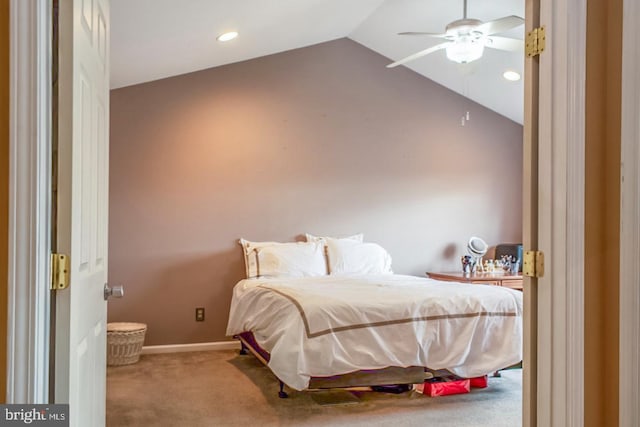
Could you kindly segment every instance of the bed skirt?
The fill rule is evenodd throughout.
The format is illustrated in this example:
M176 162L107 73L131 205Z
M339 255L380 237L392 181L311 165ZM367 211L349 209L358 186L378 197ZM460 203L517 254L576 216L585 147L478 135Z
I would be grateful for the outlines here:
M386 368L373 370L362 370L340 375L324 377L311 377L308 390L319 389L342 388L356 387L422 383L428 376L424 367L395 367L391 366ZM248 349L260 361L267 366L270 359L270 354L258 345L252 332L244 332L234 337L239 339L244 349Z

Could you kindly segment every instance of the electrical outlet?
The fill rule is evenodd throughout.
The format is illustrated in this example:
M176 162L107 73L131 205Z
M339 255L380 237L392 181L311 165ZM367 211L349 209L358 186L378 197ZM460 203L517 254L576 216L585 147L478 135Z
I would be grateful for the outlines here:
M197 307L195 310L195 320L198 321L204 321L205 319L205 308L203 307Z

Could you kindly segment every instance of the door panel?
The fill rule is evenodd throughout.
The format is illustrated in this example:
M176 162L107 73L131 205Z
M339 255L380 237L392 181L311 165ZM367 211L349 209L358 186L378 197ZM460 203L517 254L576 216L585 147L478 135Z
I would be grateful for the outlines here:
M105 421L106 379L106 303L103 296L103 287L107 280L108 208L108 145L109 81L109 0L60 0L59 166L57 239L59 252L68 254L70 259L70 288L57 293L55 400L61 403L70 403L70 423L76 426L101 426Z
M525 249L544 251L544 275L538 279L525 279L525 320L530 319L525 330L525 413L524 426L580 426L584 424L584 327L585 221L585 102L586 4L579 0L536 0L537 5L527 17L527 29L542 25L546 30L546 46L540 56L527 60L527 70L534 78L524 82L532 92L526 103L530 112L525 119L525 137L530 139L525 145L525 168L531 168L529 181L525 186L525 214L532 218L525 224ZM527 407L535 399L535 409Z

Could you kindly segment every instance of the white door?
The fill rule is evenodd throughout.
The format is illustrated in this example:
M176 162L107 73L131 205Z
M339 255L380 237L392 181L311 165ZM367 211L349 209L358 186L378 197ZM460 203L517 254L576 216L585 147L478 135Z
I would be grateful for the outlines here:
M69 255L70 287L57 293L56 303L55 402L70 403L70 420L72 426L102 426L105 420L106 380L106 321L107 307L103 289L107 281L108 215L108 155L109 88L109 0L61 0L59 16L59 61L60 65L59 98L59 121L57 202L57 252Z
M525 315L524 382L523 427L559 427L582 426L584 415L584 236L584 169L586 4L581 0L526 0L526 30L530 31L539 26L545 28L545 50L538 56L526 59L525 77L526 89L525 120L524 227L523 242L526 250L538 250L544 253L544 273L539 279L527 278L524 283Z

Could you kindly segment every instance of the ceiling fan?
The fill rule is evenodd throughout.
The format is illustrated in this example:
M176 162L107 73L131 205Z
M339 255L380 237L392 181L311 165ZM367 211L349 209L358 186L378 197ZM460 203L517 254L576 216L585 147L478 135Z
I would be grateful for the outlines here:
M481 58L485 47L501 50L518 52L523 50L524 44L522 40L504 37L493 36L495 34L504 32L524 24L524 19L514 15L504 17L484 23L480 20L467 18L467 0L464 0L463 9L463 18L452 22L447 25L443 34L423 32L402 32L397 35L424 36L444 39L447 41L418 52L388 65L387 68L392 68L446 48L446 55L449 60L462 64L471 62Z

